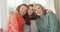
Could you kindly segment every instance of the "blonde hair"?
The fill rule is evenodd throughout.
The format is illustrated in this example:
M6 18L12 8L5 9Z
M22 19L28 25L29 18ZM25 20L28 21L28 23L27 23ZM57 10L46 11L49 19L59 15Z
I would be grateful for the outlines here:
M40 4L34 4L33 7L34 10L37 5L41 7L43 10L46 10L46 8Z
M34 11L35 9L35 8L37 5L41 7L41 8L44 12L45 15L46 13L46 8L40 4L34 4L33 9Z

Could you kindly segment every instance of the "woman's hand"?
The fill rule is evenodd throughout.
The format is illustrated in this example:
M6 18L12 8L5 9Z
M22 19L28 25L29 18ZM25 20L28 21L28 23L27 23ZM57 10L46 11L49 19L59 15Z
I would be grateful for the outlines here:
M46 8L46 13L48 13L53 12L51 10L47 9Z

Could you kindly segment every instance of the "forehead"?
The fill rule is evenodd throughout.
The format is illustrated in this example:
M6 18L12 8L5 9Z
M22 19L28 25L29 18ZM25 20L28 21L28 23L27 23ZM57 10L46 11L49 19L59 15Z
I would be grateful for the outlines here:
M41 7L38 5L34 6L37 7Z
M23 8L27 8L27 6L23 6L25 5L21 6Z
M31 6L29 6L29 9L33 9L33 7Z
M35 8L36 9L41 8L41 6L40 5L36 5Z
M29 6L29 8L34 8L31 6Z

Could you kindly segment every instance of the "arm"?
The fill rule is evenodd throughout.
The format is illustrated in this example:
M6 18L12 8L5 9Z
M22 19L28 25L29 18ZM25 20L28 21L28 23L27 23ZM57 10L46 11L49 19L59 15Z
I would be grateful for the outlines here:
M17 20L15 16L11 16L9 19L8 28L8 32L19 32L19 26Z
M49 15L49 19L50 25L50 32L58 32L58 21L55 15L53 15L55 14L51 12Z

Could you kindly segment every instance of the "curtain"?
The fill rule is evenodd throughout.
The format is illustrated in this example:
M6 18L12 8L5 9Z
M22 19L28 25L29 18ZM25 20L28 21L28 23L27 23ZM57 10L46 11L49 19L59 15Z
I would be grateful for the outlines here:
M60 0L54 0L55 8L57 17L59 20L60 22L60 1L59 3Z
M0 28L2 28L2 24L1 17L1 0L0 1Z

